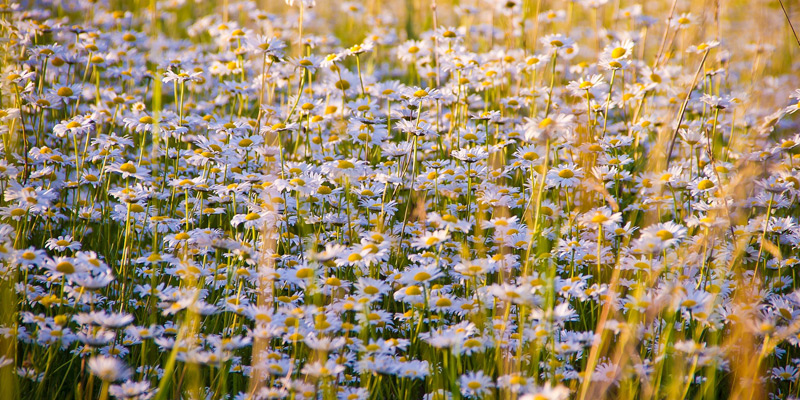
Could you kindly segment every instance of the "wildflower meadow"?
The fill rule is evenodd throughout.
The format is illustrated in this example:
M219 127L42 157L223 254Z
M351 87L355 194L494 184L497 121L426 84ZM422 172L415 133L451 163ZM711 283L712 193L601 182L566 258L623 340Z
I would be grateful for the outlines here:
M800 365L800 91L800 1L787 0L0 0L0 399L396 400L799 399Z

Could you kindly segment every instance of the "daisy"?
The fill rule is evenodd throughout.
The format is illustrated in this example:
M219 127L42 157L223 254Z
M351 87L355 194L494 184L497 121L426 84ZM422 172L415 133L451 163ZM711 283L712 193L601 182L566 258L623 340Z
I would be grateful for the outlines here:
M554 187L576 187L581 181L584 175L582 169L577 166L577 164L568 164L556 167L548 171L546 179L549 186Z
M601 54L600 57L602 59L606 58L618 61L628 59L632 56L633 42L629 39L623 39L625 40L615 42L609 46L607 46Z
M376 300L388 293L391 288L388 284L383 281L375 279L362 277L358 279L355 287L359 294L372 300Z
M581 225L596 228L601 226L608 228L615 226L622 221L622 215L618 212L613 214L612 210L605 206L603 207L596 208L580 216L578 220Z
M76 263L73 258L65 257L59 257L55 259L47 259L43 267L56 278L67 277L71 277L77 273L83 273L87 271L86 267L80 263Z
M150 383L146 381L137 382L128 380L118 385L117 384L109 386L109 394L114 397L122 399L135 399L147 397L150 387Z
M599 74L595 74L588 77L582 77L577 81L570 81L568 85L567 84L567 89L571 92L573 96L580 97L586 97L588 92L595 88L600 87L604 83L604 79L603 75Z
M50 90L51 94L60 98L65 102L69 100L75 100L82 91L81 84L78 83L70 85L58 86Z
M540 41L548 50L553 51L557 51L568 48L574 44L574 40L573 40L566 36L561 34L548 34L541 38Z
M686 51L692 53L698 54L702 54L709 51L714 48L718 47L720 45L720 41L712 40L710 41L704 42L697 45L693 45L688 47Z
M412 243L412 247L416 249L426 249L432 247L437 246L442 243L449 239L448 229L443 230L438 230L431 232L425 232L420 236L414 239Z
M88 133L94 129L96 122L90 118L81 116L77 116L68 121L63 121L53 127L53 133L59 137L64 138L70 135L82 136Z
M695 17L690 13L681 13L677 18L673 18L670 22L670 27L676 27L679 29L684 29L691 25L696 23Z
M651 225L642 230L641 237L645 240L653 240L658 244L660 248L666 248L674 246L683 239L687 232L687 228L686 228L671 221Z
M131 374L130 370L121 360L107 356L96 356L89 359L88 364L89 370L96 376L105 382L113 382L127 379Z
M516 373L512 374L502 375L498 378L497 386L501 388L509 391L513 393L523 393L528 391L530 384L529 379L523 375Z
M566 11L562 10L549 10L539 14L538 17L539 21L544 22L551 22L549 23L565 21L566 16Z
M472 148L466 148L452 151L451 154L453 157L461 161L469 164L477 162L488 158L488 154L484 147L474 147Z
M484 375L483 371L479 371L475 372L469 372L459 377L459 385L461 389L461 393L465 396L474 397L481 397L489 393L494 385L490 377Z
M716 178L709 177L699 176L688 185L692 192L692 194L696 196L706 194L712 194L719 189L717 185Z
M45 246L47 249L59 251L71 250L76 251L81 248L81 243L77 241L74 241L71 235L67 235L65 236L60 236L56 238L51 238L46 241Z
M527 393L520 397L520 400L565 400L569 398L570 392L568 388L562 385L552 386L550 382L546 382L544 386L535 388L531 392Z
M527 117L524 127L526 140L530 141L541 142L548 140L552 140L570 129L574 126L574 116L560 113L552 117L544 117L532 119Z
M783 380L793 382L797 379L798 373L798 369L793 366L786 366L784 367L776 367L771 370L772 377L777 380Z
M136 132L152 132L155 126L156 122L154 118L150 116L145 114L138 118L134 117L127 117L123 118L123 122L126 127Z
M148 171L140 166L136 166L133 162L128 161L123 163L116 162L106 166L104 170L106 172L112 172L120 174L124 178L133 178L139 180L149 180L149 171Z
M435 264L411 268L403 272L399 280L400 283L411 285L425 285L445 275Z

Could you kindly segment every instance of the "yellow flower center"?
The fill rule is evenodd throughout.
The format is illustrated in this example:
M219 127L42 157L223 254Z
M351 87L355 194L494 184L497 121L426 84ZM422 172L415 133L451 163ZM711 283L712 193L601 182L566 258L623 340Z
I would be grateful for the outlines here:
M75 272L75 268L73 264L71 262L67 261L62 261L56 265L56 271L57 271L66 275L69 275Z
M60 87L57 92L58 96L64 97L68 97L73 95L74 93L72 89L68 87Z
M558 175L560 178L567 179L574 177L574 172L568 169L565 169L558 172Z
M666 241L672 239L674 236L672 232L668 230L664 229L662 229L657 232L656 231L656 236L662 240L662 241Z
M598 213L591 217L591 222L596 223L603 223L609 220L609 219L606 215L599 213Z
M416 281L420 282L428 280L432 277L431 276L428 272L422 271L414 275L413 279Z
M130 162L126 162L120 166L120 170L127 173L132 174L136 174L137 170L136 166Z
M698 183L698 189L703 190L707 190L712 188L715 186L714 182L708 179L704 179Z
M313 270L310 268L301 268L295 274L297 278L302 279L306 279L312 276L313 276Z

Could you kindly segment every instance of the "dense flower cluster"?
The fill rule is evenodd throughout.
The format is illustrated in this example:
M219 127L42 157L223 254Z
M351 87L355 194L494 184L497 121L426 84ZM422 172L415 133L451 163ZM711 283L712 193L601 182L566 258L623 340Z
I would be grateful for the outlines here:
M799 247L800 139L796 114L800 107L800 80L766 39L749 37L746 17L732 31L710 1L693 11L689 2L479 0L474 2L335 2L293 1L264 8L252 1L198 2L75 1L0 5L3 58L0 87L0 387L22 398L131 399L554 399L797 396L800 335ZM752 20L783 27L786 21L778 11ZM799 54L788 39L779 49Z

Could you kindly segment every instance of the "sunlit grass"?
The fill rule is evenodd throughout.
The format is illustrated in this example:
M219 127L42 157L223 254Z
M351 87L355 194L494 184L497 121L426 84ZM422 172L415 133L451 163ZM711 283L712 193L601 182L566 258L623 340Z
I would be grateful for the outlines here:
M0 397L35 399L393 399L798 398L800 293L797 289L800 175L798 42L789 24L798 20L795 3L756 1L474 1L371 0L363 2L164 2L144 1L9 3L1 5L0 182Z

